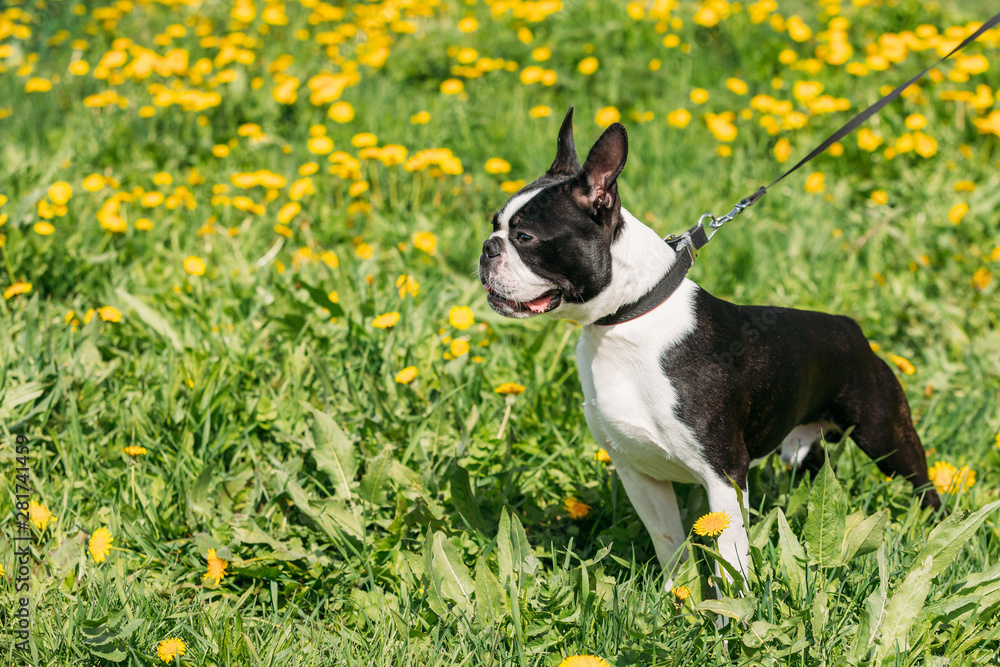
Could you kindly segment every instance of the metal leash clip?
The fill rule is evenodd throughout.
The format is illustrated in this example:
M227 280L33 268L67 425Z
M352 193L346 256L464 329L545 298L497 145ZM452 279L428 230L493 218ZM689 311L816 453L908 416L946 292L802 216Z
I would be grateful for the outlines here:
M726 223L732 220L745 210L758 201L766 193L766 188L761 187L751 195L740 200L732 209L732 210L720 218L715 218L713 214L709 213L702 215L699 219L699 225L708 218L708 224L713 230L708 237L710 240L713 234Z
M766 193L766 188L761 187L751 195L739 201L730 212L720 218L716 218L713 213L706 213L700 216L697 223L679 236L669 235L663 240L677 251L685 249L689 252L691 264L696 259L697 251L711 240L715 233L726 223L732 220L746 209L758 201Z

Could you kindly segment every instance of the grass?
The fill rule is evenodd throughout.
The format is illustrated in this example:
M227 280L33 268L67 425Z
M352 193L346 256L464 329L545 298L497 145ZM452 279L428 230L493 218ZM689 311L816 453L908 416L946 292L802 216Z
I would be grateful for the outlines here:
M703 250L691 276L708 291L733 301L817 309L851 315L899 368L929 460L975 471L975 484L945 497L953 517L936 529L902 481L887 481L851 443L830 448L836 465L810 486L773 458L751 472L749 501L757 567L746 598L710 599L711 539L691 537L692 558L674 577L692 591L686 602L665 591L649 537L585 427L573 351L578 328L568 321L504 321L489 310L473 271L491 214L507 197L504 181L535 178L550 165L562 112L574 103L581 150L598 137L597 111L614 106L630 131L630 157L620 185L625 207L663 234L685 230L706 210L718 214L781 172L881 93L933 61L933 52L908 52L887 70L860 76L813 57L835 15L812 2L781 3L780 16L800 15L813 34L801 43L773 18L755 24L746 8L713 26L699 11L726 3L682 4L667 19L638 4L569 1L545 18L522 13L560 6L515 2L510 9L455 2L345 6L287 2L287 25L268 25L259 2L248 24L234 23L234 3L8 3L0 21L1 288L29 282L31 290L0 300L0 460L3 471L0 608L15 611L16 433L28 436L31 497L54 517L34 532L29 580L32 642L22 651L9 621L0 629L5 663L161 665L156 646L170 636L185 641L181 665L557 665L568 655L595 654L615 665L706 664L842 665L995 664L1000 650L1000 524L990 504L998 498L1000 355L997 300L998 136L985 129L995 104L970 100L996 73L958 59L869 124L885 143L872 152L858 146L856 135L783 182ZM944 6L907 0L842 5L853 63L894 51L893 35L931 24L943 32L992 13L986 1ZM351 142L362 131L409 150L448 148L462 169L385 165ZM335 99L311 104L309 81L321 72L352 72L361 75L341 92L354 118L341 124L327 115ZM138 79L136 47L188 53L187 65ZM817 81L852 109L831 114L793 93L796 81ZM308 144L317 124L347 157L338 175ZM686 529L709 508L700 487L678 487ZM311 161L319 166L299 213L276 223ZM912 114L921 114L937 149L906 152ZM739 134L718 141L702 117L729 111ZM275 187L238 188L239 175L267 169L285 179ZM152 84L220 94L170 105ZM88 539L103 526L115 537L102 564L88 552ZM557 73L555 85L521 83L531 64ZM272 92L288 75L298 79L296 101L280 103ZM758 93L792 102L780 113L750 107ZM227 564L220 582L204 579L210 548ZM464 47L493 60L453 74ZM995 32L965 53L995 61ZM468 329L452 325L450 311L467 305L475 317ZM570 496L591 507L584 518L569 519L564 503ZM684 129L667 124L668 113L684 108L694 117ZM420 283L418 293L399 297L397 279L405 274ZM126 61L97 77L101 60L118 49ZM123 101L96 107L83 101L110 89ZM494 391L504 381L527 387L509 400ZM153 190L180 199L147 206L140 199ZM375 329L375 316L398 311L395 327ZM499 156L510 172L488 174L484 163ZM768 115L787 126L772 136L760 123ZM459 96L440 91L449 77L464 82ZM776 161L779 138L789 140L790 162ZM117 193L128 193L112 215L100 211ZM410 385L393 380L408 365L418 370ZM589 76L576 67L588 55L600 61ZM184 270L193 255L207 267L201 276ZM26 92L32 77L50 82L49 91ZM730 76L749 85L745 96L726 88ZM61 213L56 182L73 187ZM704 105L688 99L698 86L710 93ZM717 610L739 619L716 629ZM501 438L496 433L508 405L512 415Z

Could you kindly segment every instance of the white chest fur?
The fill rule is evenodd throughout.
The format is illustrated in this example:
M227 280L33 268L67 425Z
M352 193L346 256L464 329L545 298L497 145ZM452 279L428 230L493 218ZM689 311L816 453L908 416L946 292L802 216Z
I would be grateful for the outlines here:
M675 415L676 391L660 366L660 356L667 347L680 343L695 325L693 298L698 286L686 279L677 291L664 303L649 313L635 320L610 327L591 325L585 327L577 348L577 361L585 399L584 410L588 425L596 440L617 459L655 479L667 481L704 483L710 470L695 434Z

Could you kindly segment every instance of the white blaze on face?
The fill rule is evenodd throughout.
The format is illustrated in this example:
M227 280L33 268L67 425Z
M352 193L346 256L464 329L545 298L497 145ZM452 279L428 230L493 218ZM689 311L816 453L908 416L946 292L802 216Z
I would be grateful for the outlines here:
M548 303L531 303L544 293L554 289L554 285L536 274L525 264L514 246L515 242L509 236L509 227L511 219L522 207L545 188L538 188L512 197L498 215L499 228L490 238L500 238L503 242L503 250L499 256L493 260L489 272L488 281L490 289L497 295L512 301L527 303L532 311L543 312Z

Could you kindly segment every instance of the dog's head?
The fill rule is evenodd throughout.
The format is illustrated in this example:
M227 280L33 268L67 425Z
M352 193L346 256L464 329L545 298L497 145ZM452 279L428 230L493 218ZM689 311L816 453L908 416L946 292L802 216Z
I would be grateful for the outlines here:
M627 136L624 126L619 123L612 124L596 142L581 167L574 144L571 106L560 128L555 161L545 174L516 193L492 218L493 232L484 244L479 263L479 276L488 293L488 302L495 311L507 317L524 318L543 313L554 313L569 304L584 304L599 295L610 283L612 266L611 245L620 233L623 223L616 181L627 159Z

